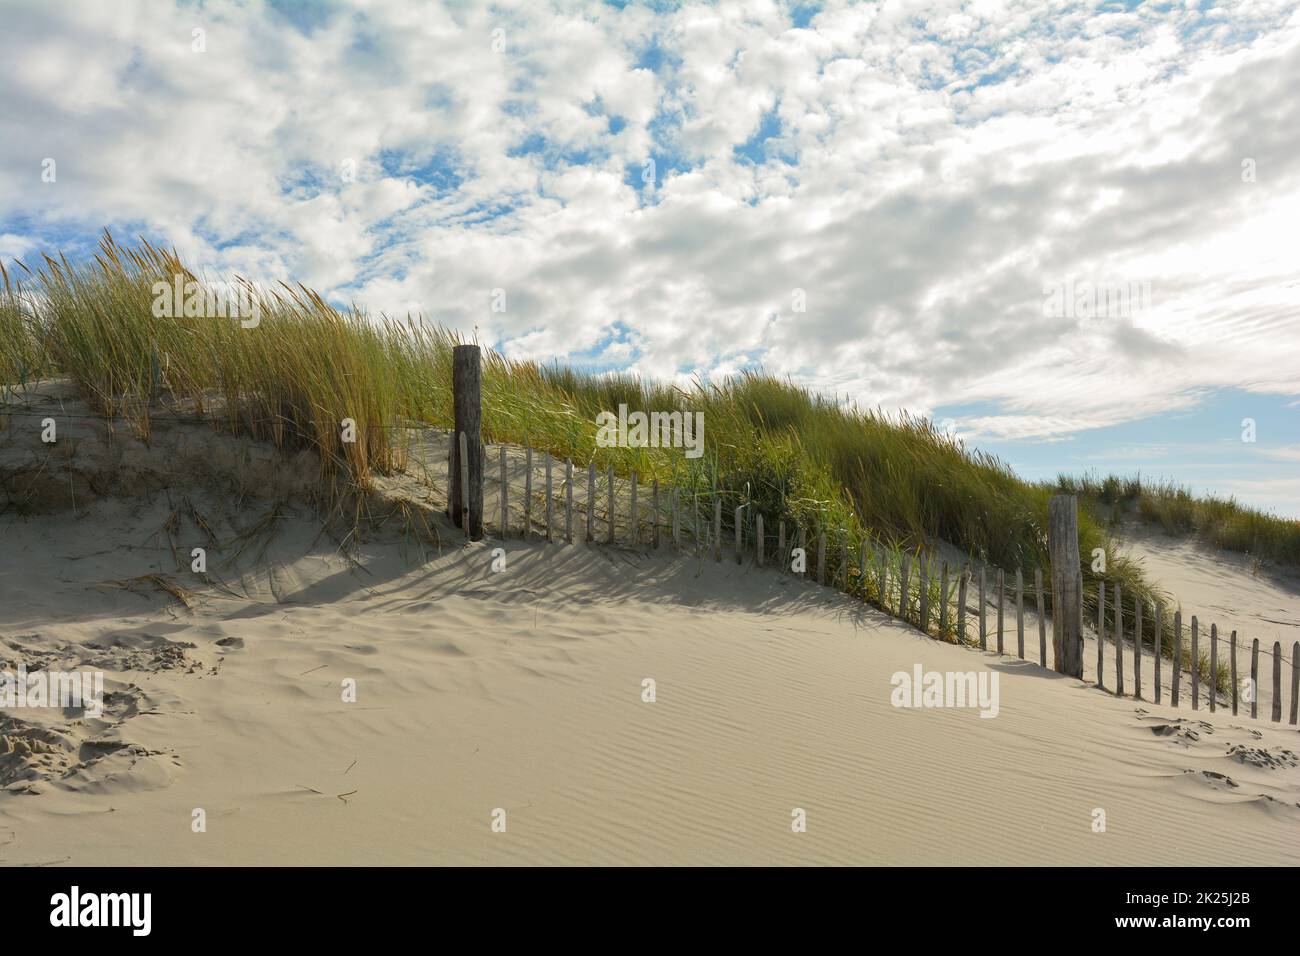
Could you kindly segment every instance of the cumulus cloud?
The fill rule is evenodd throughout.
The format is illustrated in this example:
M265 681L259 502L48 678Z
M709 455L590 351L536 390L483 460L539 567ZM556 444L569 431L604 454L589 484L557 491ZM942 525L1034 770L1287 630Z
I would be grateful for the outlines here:
M450 324L519 357L574 359L680 380L758 366L870 407L929 409L967 402L996 410L961 424L972 434L1055 438L1184 406L1217 385L1300 394L1300 282L1293 253L1300 189L1300 15L1291 3L1263 0L1221 8L996 0L824 4L812 11L760 0L657 9L599 4L149 3L128 1L6 8L0 55L0 255L81 245L104 225L174 245L207 271L301 280L338 302ZM1120 308L1098 309L1115 289L1143 289ZM506 290L507 311L492 312L492 290ZM1048 308L1051 292L1068 288L1066 308ZM44 160L56 161L56 181L42 181Z

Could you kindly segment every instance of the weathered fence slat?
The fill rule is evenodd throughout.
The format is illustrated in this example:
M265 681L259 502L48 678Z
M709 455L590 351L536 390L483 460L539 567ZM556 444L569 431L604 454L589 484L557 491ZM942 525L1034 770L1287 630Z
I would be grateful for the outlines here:
M713 554L715 562L721 562L721 523L722 505L720 497L715 499L713 538L714 536L713 546Z
M1281 670L1282 655L1280 642L1275 641L1273 649L1273 669L1271 713L1271 721L1276 722L1281 722L1282 708Z
M499 458L501 494L501 534L503 539L508 538L509 530L508 489L507 454L506 446L502 445L499 449Z
M565 510L566 514L565 525L565 541L570 545L574 543L574 525L573 464L571 459L566 458L565 465Z
M1208 690L1209 709L1211 713L1216 712L1217 698L1217 688L1216 684L1217 674L1217 623L1212 623L1210 637L1210 676Z
M887 613L890 609L889 592L888 588L889 576L888 556L883 547L880 554L879 565L878 585L880 593L881 606Z
M588 466L587 496L586 505L586 531L585 538L588 543L594 542L595 538L594 525L596 502L596 467L593 460Z
M1176 610L1174 616L1173 632L1174 640L1174 658L1171 691L1171 702L1174 707L1179 705L1182 662L1182 633L1181 610Z
M755 518L755 558L757 567L763 567L764 561L764 554L765 536L763 518L762 514L757 514Z
M900 607L899 616L905 623L908 619L910 591L910 581L912 569L912 561L910 555L905 562L900 554Z
M919 563L919 576L918 580L919 590L919 627L924 632L928 632L929 608L929 583L928 560L922 559Z
M1106 583L1102 579L1098 585L1098 613L1097 636L1098 645L1097 656L1097 670L1096 687L1104 689L1104 660L1105 638L1105 617L1107 590Z
M549 544L553 539L552 519L553 515L553 491L552 456L549 451L544 453L545 489L545 506L544 510L546 527L545 532L545 539Z
M1191 621L1191 672L1192 706L1194 710L1198 709L1199 703L1199 665L1198 622L1197 616L1193 615Z
M672 494L672 528L671 530L674 550L680 549L680 498L678 489L674 486Z
M956 635L958 644L964 643L966 630L967 602L967 589L970 576L969 569L963 564L959 570L957 621Z
M1300 641L1293 643L1291 669L1291 701L1289 717L1289 724L1296 725L1300 706Z
M1018 656L1022 661L1025 657L1024 644L1024 586L1022 569L1017 568L1016 575L1016 608L1017 630L1017 642Z
M823 531L818 537L817 560L817 578L818 584L826 585L825 567L826 537Z
M1035 587L1039 632L1040 666L1046 667L1046 619L1043 600L1043 577L1041 568L1035 568Z
M639 543L638 483L638 474L634 468L631 473L629 516L630 522L630 543L635 548Z
M978 592L979 604L979 640L981 650L987 650L988 645L987 638L986 586L986 568L981 563Z
M616 504L616 496L614 472L613 467L608 467L607 472L607 516L608 520L607 543L611 545L615 543L616 514L615 510Z
M1231 689L1231 712L1235 717L1238 713L1238 700L1239 696L1238 687L1237 646L1237 633L1235 629L1231 633L1229 642Z
M743 561L743 526L742 522L743 510L743 506L739 506L735 509L734 516L734 531L736 563L740 565Z
M530 444L525 444L525 478L524 501L524 539L529 540L532 530L531 524L532 504L532 450Z
M997 633L996 638L997 652L1000 656L1004 651L1004 631L1005 575L1003 570L999 567L997 579Z
M1157 603L1156 607L1154 653L1154 691L1155 703L1160 704L1162 695L1161 670L1164 608L1162 603Z
M784 518L778 520L778 543L777 554L779 565L783 572L790 572L790 557L786 551L786 530Z
M1250 715L1252 719L1257 718L1258 699L1259 695L1258 672L1259 640L1257 638L1252 640L1250 687L1251 691L1250 708Z
M1134 699L1142 699L1141 683L1143 628L1142 599L1135 595L1134 600L1134 615L1135 619L1134 628Z
M949 565L945 560L941 566L941 578L940 587L941 597L939 621L940 637L946 637L949 621Z
M653 513L652 536L652 547L657 551L660 547L660 519L659 496L659 483L656 477L652 482L652 507Z
M1114 633L1115 651L1116 685L1115 692L1118 697L1124 695L1123 636L1123 610L1121 586L1117 583L1114 587L1114 602L1115 620Z
M840 569L841 587L847 592L849 588L849 571L848 552L847 533L841 541L841 554Z

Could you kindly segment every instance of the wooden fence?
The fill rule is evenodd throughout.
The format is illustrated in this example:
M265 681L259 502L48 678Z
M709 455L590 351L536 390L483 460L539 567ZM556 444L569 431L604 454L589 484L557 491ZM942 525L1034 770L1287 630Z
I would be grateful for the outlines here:
M648 492L636 473L618 480L611 468L600 474L593 462L582 468L524 446L523 501L511 502L510 460L505 445L491 464L482 445L482 502L495 489L495 507L486 509L483 532L499 540L514 537L572 544L582 541L688 553L704 560L750 562L757 568L772 567L855 596L938 639L1010 655L1009 639L1014 635L1014 656L1023 660L1034 656L1033 635L1026 641L1026 605L1030 606L1037 625L1037 664L1049 668L1047 625L1051 592L1043 569L1006 571L970 561L950 562L924 551L910 552L868 539L852 549L846 533L831 534L754 512L744 503L726 509L720 493L686 494L651 481ZM1154 645L1164 630L1166 609L1134 600L1126 618L1121 587L1098 581L1096 686L1125 696L1127 675L1131 675L1131 697L1143 701L1142 660L1150 652L1154 662L1153 702L1165 704L1160 676L1163 656ZM1202 702L1201 625L1194 615L1190 622L1190 666L1184 673L1183 616L1178 610L1173 615L1172 681L1168 705L1180 706L1184 677L1190 682L1190 708L1216 710L1221 695L1208 685ZM1235 716L1244 702L1256 718L1259 698L1259 641L1252 642L1249 702L1239 692L1236 631L1227 641L1232 684L1222 697ZM448 512L463 518L470 510L464 435L448 434L448 486L463 496L458 510L448 504ZM1279 641L1272 648L1271 721L1282 722L1282 649ZM1300 685L1300 641L1291 651L1289 724L1296 724ZM1208 675L1218 674L1220 635L1213 624L1209 631ZM795 571L795 548L804 552L802 570ZM1074 586L1083 592L1083 575L1076 570ZM1150 627L1144 627L1145 614L1153 614Z

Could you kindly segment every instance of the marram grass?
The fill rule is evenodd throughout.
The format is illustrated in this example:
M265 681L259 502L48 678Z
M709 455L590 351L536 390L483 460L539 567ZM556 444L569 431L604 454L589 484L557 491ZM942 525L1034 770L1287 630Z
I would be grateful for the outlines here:
M896 575L904 550L930 555L933 542L946 539L971 557L1032 579L1034 567L1046 567L1046 506L1057 486L1024 482L1000 461L939 433L925 419L847 407L765 374L751 373L683 389L626 375L595 375L556 366L511 360L485 349L483 363L483 440L524 443L584 467L589 462L676 488L710 521L715 501L722 501L726 541L734 531L734 508L741 506L746 539L752 541L755 514L763 514L770 535L781 519L806 531L811 552L819 534L827 534L828 580L840 578L841 542L848 542L851 584L865 599L881 603L870 574L865 582L855 573L860 544L885 552ZM185 411L286 448L311 447L320 454L323 487L367 487L373 474L400 468L405 463L407 426L451 426L451 352L457 334L409 317L402 320L334 308L302 285L263 289L241 282L256 302L259 321L252 328L231 317L154 316L155 283L206 283L175 255L147 243L120 245L106 232L93 259L79 265L47 256L37 271L0 272L0 381L12 388L58 372L71 378L97 413L131 422L147 440L152 415ZM1157 519L1183 530L1215 517L1218 539L1259 548L1263 539L1278 557L1300 562L1296 528L1230 503L1186 503L1169 491L1143 498L1144 513L1157 507ZM648 411L687 410L704 414L705 452L699 459L685 459L680 449L596 446L596 415L621 405ZM1106 527L1104 488L1062 480L1061 488L1082 495L1079 528L1088 610L1095 621L1094 548L1107 554L1107 582L1121 584L1126 600L1170 600L1112 546ZM1161 643L1169 653L1173 646L1171 606ZM344 420L353 422L356 442L342 441Z

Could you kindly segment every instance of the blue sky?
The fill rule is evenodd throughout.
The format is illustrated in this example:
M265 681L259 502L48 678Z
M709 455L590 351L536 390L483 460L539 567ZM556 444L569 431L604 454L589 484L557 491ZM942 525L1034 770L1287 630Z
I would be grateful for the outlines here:
M758 367L860 405L928 414L1033 478L1090 470L1165 477L1300 517L1296 400L1300 395L1300 264L1293 253L1300 185L1300 14L1289 0L1246 4L928 0L923 2L526 3L88 2L10 5L0 37L0 257L31 260L44 250L86 255L103 227L173 246L206 273L305 282L335 303L443 323L517 356L689 382ZM1256 419L1257 442L1240 442L1241 419Z

